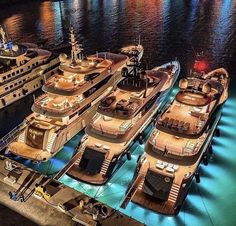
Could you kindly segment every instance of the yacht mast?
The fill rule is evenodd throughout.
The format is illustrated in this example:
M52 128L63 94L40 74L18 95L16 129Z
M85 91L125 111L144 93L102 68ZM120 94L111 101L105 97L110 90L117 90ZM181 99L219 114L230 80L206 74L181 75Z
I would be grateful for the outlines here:
M0 42L1 46L2 47L5 49L7 48L7 38L6 33L1 25L0 26L0 30L1 40L1 44Z
M83 60L83 53L82 55L83 48L81 48L81 46L76 39L76 37L75 32L73 27L71 27L70 30L70 43L72 47L71 50L71 63L72 65L76 64L76 63L79 59L80 61Z

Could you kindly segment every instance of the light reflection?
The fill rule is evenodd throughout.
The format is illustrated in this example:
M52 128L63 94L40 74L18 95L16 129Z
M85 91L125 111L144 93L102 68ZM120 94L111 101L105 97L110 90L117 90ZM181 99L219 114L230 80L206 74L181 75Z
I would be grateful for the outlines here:
M40 34L42 39L48 39L51 41L53 41L54 37L53 39L55 33L55 29L54 25L55 21L54 16L54 11L53 11L51 6L51 2L46 1L42 3L40 7L40 19L41 23L40 25L40 29L43 29L38 33Z
M213 35L213 53L215 56L216 65L221 63L221 59L225 54L225 49L228 45L229 49L231 47L230 43L232 38L230 30L232 29L233 19L232 12L233 14L233 7L234 1L230 0L226 0L228 1L219 1L216 6L215 15L218 15L218 19L214 22L215 29Z
M21 36L21 29L23 22L23 15L21 14L16 14L9 17L3 22L3 25L11 39L16 40L20 38Z

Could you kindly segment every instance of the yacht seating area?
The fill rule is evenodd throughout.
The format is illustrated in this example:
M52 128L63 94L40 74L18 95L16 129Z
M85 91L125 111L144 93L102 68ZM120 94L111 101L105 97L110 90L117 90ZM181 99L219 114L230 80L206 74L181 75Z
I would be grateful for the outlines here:
M57 113L61 113L61 114L76 110L76 109L80 107L80 104L74 100L70 100L66 97L60 96L53 97L49 97L47 94L43 94L35 100L34 105L35 107L40 109L44 111L47 111Z
M128 93L117 90L109 96L103 99L100 104L98 110L99 112L109 116L112 117L123 118L132 116L140 106L142 103L142 101L136 97L132 96L132 93Z

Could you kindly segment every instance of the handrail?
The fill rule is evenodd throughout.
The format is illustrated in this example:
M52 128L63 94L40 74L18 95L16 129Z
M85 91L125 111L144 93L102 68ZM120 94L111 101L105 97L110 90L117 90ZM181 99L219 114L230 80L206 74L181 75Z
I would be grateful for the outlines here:
M28 120L24 120L23 122L14 128L2 138L0 140L0 152L6 148L10 142L12 142L19 134L29 123L29 121Z

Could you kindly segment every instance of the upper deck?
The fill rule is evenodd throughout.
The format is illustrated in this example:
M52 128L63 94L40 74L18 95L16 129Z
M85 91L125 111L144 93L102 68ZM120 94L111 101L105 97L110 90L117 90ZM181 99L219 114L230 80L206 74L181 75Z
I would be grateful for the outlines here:
M186 79L180 81L180 90L177 94L174 101L168 106L166 108L157 121L156 128L151 135L149 139L149 143L152 147L152 151L162 156L165 156L177 159L182 156L193 156L197 154L206 138L207 131L207 127L209 124L217 107L221 104L226 95L225 95L228 91L228 75L225 70L223 74L221 69L210 74L203 79L190 78L186 80ZM218 79L213 78L218 76Z
M73 112L77 109L81 107L80 104L83 100L82 96L75 97L71 97L61 96L50 94L43 94L35 100L34 104L31 109L35 112L41 113L42 114L46 114L47 116L58 117L64 117L73 114Z
M216 107L219 102L224 90L223 85L219 81L210 79L202 79L190 78L188 79L182 79L180 82L180 90L177 94L174 101L171 104L164 112L159 119L156 126L160 130L178 136L197 137L201 135L210 118L212 113Z
M43 91L60 95L67 96L73 96L81 94L93 86L97 82L110 74L115 72L118 68L124 65L128 61L128 57L124 55L115 54L111 53L98 53L100 54L90 56L85 59L77 61L77 62L72 64L70 59L64 59L59 68L60 69L57 74L50 78L43 87Z
M147 71L145 77L139 79L132 77L128 77L121 80L117 86L117 89L108 96L101 101L98 108L98 112L104 115L114 118L120 119L124 119L128 120L135 116L142 108L145 102L149 100L152 95L154 95L153 92L155 89L155 93L158 93L164 85L168 79L168 75L161 71L157 71L151 70Z

